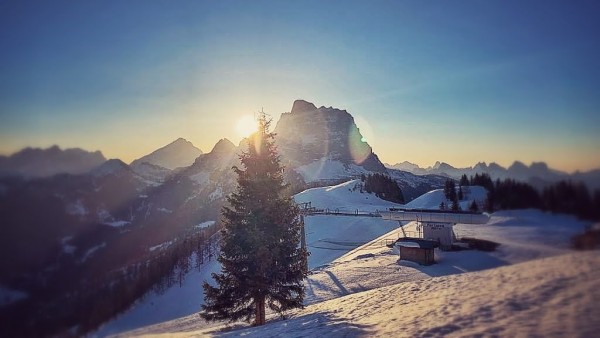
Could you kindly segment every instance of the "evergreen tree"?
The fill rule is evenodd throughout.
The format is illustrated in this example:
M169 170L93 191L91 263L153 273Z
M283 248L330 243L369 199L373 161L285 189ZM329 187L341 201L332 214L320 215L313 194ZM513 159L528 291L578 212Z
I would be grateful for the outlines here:
M455 199L456 195L455 184L454 180L450 179L447 179L445 183L444 189L444 193L446 197L448 200L452 200Z
M461 210L460 206L458 202L458 200L456 197L452 200L451 209L453 211L459 211Z
M442 210L446 210L446 206L444 202L442 201L439 206L439 209Z
M203 286L206 300L202 308L201 316L208 320L228 320L233 321L241 319L249 321L254 317L254 325L263 325L265 321L265 306L280 314L289 309L302 307L304 296L303 280L307 274L306 260L307 254L306 250L299 247L302 224L299 219L299 211L291 198L283 195L286 186L283 179L283 170L274 143L274 134L269 132L270 121L263 116L259 120L259 129L248 141L248 150L240 154L241 168L233 167L238 177L238 186L236 191L228 197L229 205L222 208L223 226L221 233L221 250L218 259L222 267L222 273L212 275L216 282L215 288L205 282Z
M477 204L475 200L473 200L469 208L470 211L473 212L478 212L479 210L478 204Z
M459 186L458 197L457 195L458 199L459 200L463 200L464 198L463 189L462 191L462 186Z
M466 174L463 174L461 177L459 184L461 186L469 186L469 179L468 179Z
M403 194L401 189L396 181L388 176L378 173L373 174L366 175L364 182L365 190L369 193L375 193L377 197L381 198L385 200L397 203L404 204L405 202Z

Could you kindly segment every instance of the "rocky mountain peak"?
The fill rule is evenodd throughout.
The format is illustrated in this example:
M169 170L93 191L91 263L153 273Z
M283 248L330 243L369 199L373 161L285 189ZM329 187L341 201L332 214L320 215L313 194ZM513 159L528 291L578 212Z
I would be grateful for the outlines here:
M293 104L291 112L282 114L274 130L277 135L276 141L282 157L293 167L307 165L323 159L340 162L345 165L354 165L361 166L366 170L383 172L387 171L373 152L371 147L364 139L351 114L344 110L323 106L318 108L312 103L302 100L296 100Z
M230 153L235 152L236 148L234 144L229 140L227 138L223 138L218 141L213 148L210 153Z
M317 110L316 106L312 103L308 102L304 100L299 99L294 101L291 112L292 114L306 112L310 112L315 111Z
M133 161L131 164L133 168L145 162L172 170L179 167L185 167L192 164L198 156L202 154L201 150L197 148L190 142L183 138L178 138L178 139L161 148L156 150L151 153Z

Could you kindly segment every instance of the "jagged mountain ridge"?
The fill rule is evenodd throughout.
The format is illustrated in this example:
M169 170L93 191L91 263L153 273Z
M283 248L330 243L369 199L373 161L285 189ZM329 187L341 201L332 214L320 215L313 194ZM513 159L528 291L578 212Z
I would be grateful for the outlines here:
M87 172L107 160L100 151L91 152L78 148L69 148L63 150L56 145L45 149L27 147L9 156L0 156L0 176L46 177L62 173L78 174Z
M395 169L405 171L417 175L439 175L448 177L458 179L464 174L471 176L484 173L489 174L492 179L506 179L508 178L531 183L539 187L562 180L572 180L584 182L591 189L596 189L600 188L600 170L594 170L587 172L578 172L571 174L550 168L545 162L533 162L528 166L520 161L516 161L507 168L501 166L494 162L488 164L484 162L480 162L471 167L461 168L457 168L447 163L438 161L432 166L424 168L410 162L406 161L393 165L386 164L387 169Z
M318 108L312 103L302 100L296 100L293 104L291 111L281 114L274 131L277 135L276 142L285 165L303 173L302 167L316 164L321 167L325 164L338 163L342 165L349 176L355 175L361 171L386 172L385 168L368 143L364 139L355 123L354 118L345 110L322 106ZM303 174L305 179L310 178ZM317 164L320 160L321 164Z

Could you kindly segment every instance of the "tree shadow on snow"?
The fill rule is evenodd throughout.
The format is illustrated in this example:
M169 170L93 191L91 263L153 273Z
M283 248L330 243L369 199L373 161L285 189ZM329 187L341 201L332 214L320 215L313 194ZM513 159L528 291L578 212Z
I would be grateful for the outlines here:
M323 294L331 295L326 299L344 296L353 293L358 292L354 290L349 291L341 282L336 275L329 271L326 270L321 272L325 274L329 277L330 284L325 280L322 281L310 278L306 279L306 284L307 288L305 298L305 304L311 304L317 301L322 301ZM319 293L322 296L318 296Z
M352 323L346 319L340 318L336 318L334 314L318 312L282 320L275 320L269 321L264 326L243 328L237 329L233 331L223 332L210 332L215 337L235 337L239 336L250 337L316 337L320 336L333 337L367 337L372 335L368 325Z

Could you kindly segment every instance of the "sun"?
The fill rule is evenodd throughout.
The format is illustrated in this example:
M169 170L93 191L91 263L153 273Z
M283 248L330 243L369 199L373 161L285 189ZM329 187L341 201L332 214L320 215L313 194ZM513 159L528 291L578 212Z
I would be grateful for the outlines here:
M235 126L236 131L238 135L239 136L243 137L247 137L251 135L253 133L257 131L257 122L254 117L255 116L247 114L239 118Z

